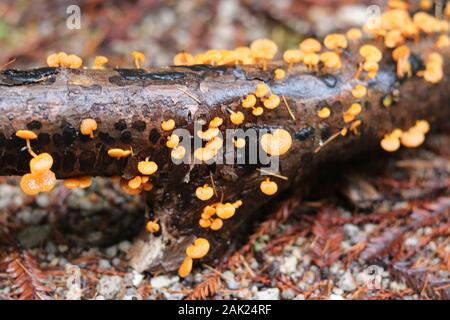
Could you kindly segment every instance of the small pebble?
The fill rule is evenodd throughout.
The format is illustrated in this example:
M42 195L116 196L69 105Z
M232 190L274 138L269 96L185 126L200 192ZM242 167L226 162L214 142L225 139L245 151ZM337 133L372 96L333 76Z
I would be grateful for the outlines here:
M116 298L116 296L120 291L122 287L122 278L119 276L102 276L99 281L97 288L99 295L104 297L104 299L112 299Z
M111 265L109 261L105 259L100 259L98 265L99 268L102 269L110 269L111 267Z
M356 288L355 282L354 282L352 274L348 271L344 273L339 282L339 287L343 290L349 292L354 291Z
M259 291L254 295L253 300L279 300L280 298L280 290L277 288L270 288L268 289L267 289Z
M282 291L281 295L282 299L288 300L292 300L295 296L295 291L290 288L287 289Z
M286 258L285 256L281 262L280 268L280 272L288 275L293 273L296 272L297 268L298 258L293 255L287 257Z
M172 277L162 276L158 276L151 279L150 283L152 287L152 288L159 289L166 288L179 281L179 277L177 276Z

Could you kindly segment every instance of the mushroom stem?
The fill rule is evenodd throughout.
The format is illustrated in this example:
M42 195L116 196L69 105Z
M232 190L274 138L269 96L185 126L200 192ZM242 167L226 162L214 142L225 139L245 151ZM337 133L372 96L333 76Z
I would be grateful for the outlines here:
M39 156L32 150L30 139L26 139L26 143L27 149L30 155L35 158L35 157Z

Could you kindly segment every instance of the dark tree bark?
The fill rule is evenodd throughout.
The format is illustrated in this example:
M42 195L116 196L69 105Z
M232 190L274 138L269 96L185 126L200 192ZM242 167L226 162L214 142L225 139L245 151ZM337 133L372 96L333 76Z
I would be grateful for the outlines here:
M29 171L28 162L30 158L23 140L14 137L16 130L28 128L39 134L39 138L31 144L36 152L50 152L56 161L52 169L60 179L82 175L105 176L119 175L128 179L138 174L137 163L148 156L159 165L158 172L151 178L155 187L148 195L152 215L159 219L163 230L157 235L145 235L137 242L131 263L137 270L176 269L183 258L186 246L198 235L210 240L212 246L209 257L215 257L229 246L248 222L272 199L259 191L259 183L264 179L256 169L259 165L174 165L170 159L170 150L164 144L169 133L161 130L161 121L173 117L177 127L192 130L195 121L208 121L219 115L225 120L221 128L287 129L293 137L293 144L289 152L281 157L280 173L290 179L286 181L277 179L280 193L293 188L302 189L307 187L307 177L336 160L342 161L368 150L378 148L382 136L396 128L408 129L418 119L426 119L433 125L448 120L450 113L449 49L439 49L445 60L444 80L434 85L416 76L409 79L397 79L394 64L386 50L376 78L367 82L354 79L358 60L358 45L353 45L342 56L343 68L330 76L322 72L309 72L305 66L295 66L284 81L273 80L273 69L283 64L272 64L266 72L257 67L229 66L199 66L141 70L73 70L48 68L29 71L6 70L0 74L0 175L21 175ZM195 197L195 188L209 182L211 173L219 191L224 193L224 201L244 200L233 219L224 221L224 226L219 232L202 229L197 225L202 209L206 204ZM265 110L262 117L255 117L240 106L242 97L253 92L260 81L265 82L275 94L285 97L296 119L292 119L283 102L274 110ZM359 101L364 109L358 117L362 122L358 133L341 136L317 150L325 141L348 125L342 119L343 112L353 103ZM415 74L421 67L421 59L433 50L433 39L425 39L418 43L410 46L413 56L411 60ZM80 121L86 118L94 118L99 124L93 140L79 134ZM121 160L115 160L107 155L107 150L115 147L126 149L132 147L134 156ZM244 111L246 118L244 124L238 127L230 123L228 109ZM356 100L350 92L356 83L364 83L368 89L368 96ZM320 119L316 112L326 105L333 111L329 119ZM382 104L384 98L393 99L393 104L387 107Z

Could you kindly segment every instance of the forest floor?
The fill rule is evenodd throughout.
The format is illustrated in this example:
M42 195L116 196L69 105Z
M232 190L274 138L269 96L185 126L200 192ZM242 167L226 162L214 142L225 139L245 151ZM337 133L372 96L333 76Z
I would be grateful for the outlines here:
M68 191L59 185L51 194L42 194L35 198L22 195L16 180L8 177L0 187L0 221L1 225L0 250L0 298L7 299L25 298L78 299L312 299L450 299L450 137L436 134L429 137L425 146L417 150L403 150L394 155L383 157L368 169L361 169L361 164L343 171L328 182L327 188L302 201L298 197L290 196L274 206L263 221L255 225L253 234L224 260L210 265L197 265L193 273L183 280L174 273L140 274L130 269L128 263L132 240L144 223L144 209L140 206L139 197L132 198L124 195L106 180L98 179L92 188L85 190Z

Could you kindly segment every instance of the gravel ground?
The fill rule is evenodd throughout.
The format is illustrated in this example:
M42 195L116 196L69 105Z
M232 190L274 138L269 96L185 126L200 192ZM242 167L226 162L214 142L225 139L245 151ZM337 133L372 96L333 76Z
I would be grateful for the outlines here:
M272 213L255 227L254 232L239 249L223 260L210 265L197 265L193 273L182 281L175 273L161 274L140 274L128 268L128 259L133 238L144 224L144 209L140 204L140 199L125 196L107 180L98 179L91 189L70 191L60 187L51 192L34 198L21 195L16 179L5 179L0 187L1 257L3 261L0 271L0 297L13 299L23 297L24 292L29 292L31 298L80 299L288 299L450 299L450 137L435 135L430 137L426 147L416 151L405 150L364 170L357 163L326 183L326 190L312 191L314 196L302 201L291 195L268 211ZM30 277L28 287L15 287L22 265Z

